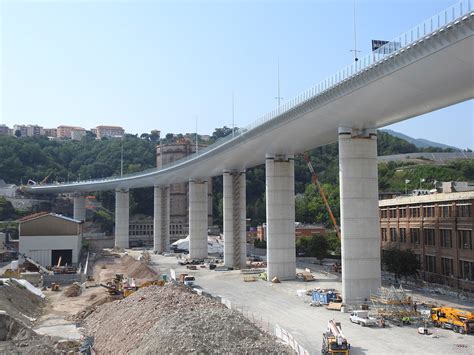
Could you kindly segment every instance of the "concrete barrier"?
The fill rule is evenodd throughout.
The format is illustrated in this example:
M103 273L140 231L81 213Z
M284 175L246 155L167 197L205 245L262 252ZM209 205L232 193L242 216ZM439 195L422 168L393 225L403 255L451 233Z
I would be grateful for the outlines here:
M68 285L73 283L76 282L82 283L86 281L86 276L83 274L57 274L53 275L43 275L43 286L50 287L53 282L58 283L61 285Z

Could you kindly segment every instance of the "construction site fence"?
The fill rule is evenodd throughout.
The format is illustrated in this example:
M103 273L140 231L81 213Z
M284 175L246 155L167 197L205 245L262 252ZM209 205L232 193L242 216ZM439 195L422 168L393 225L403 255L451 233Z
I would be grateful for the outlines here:
M225 298L218 295L213 295L210 293L198 288L194 288L193 291L200 295L210 298L224 305L229 309L235 310L239 312L263 331L277 338L292 348L299 355L309 355L309 352L302 346L296 340L289 332L282 328L278 324L274 324L267 319L251 311L244 306L236 304Z
M446 290L446 292L450 292L452 296L457 296L462 298L462 296L466 297L473 297L474 289L474 282L472 281L446 276L429 272L423 271L422 270L421 275L422 279L427 283L436 284L440 286L447 286L458 291ZM433 288L436 288L436 285L429 285Z
M393 274L383 271L382 275L385 280L395 283L404 284L422 288L429 292L442 294L460 298L461 299L474 299L474 281L465 280L424 271L419 272L419 277L410 277L397 280Z

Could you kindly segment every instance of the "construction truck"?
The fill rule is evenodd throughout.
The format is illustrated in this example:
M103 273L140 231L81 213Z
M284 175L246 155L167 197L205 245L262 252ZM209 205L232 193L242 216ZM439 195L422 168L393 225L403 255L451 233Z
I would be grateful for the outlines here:
M348 355L349 353L350 345L342 332L341 326L339 322L335 322L333 319L328 322L328 327L327 332L323 333L323 343L321 352L325 355Z
M430 314L431 312L431 319L433 323L436 327L441 327L445 329L451 329L456 332L461 334L474 333L474 313L453 308L449 307L440 307L436 308L432 308Z

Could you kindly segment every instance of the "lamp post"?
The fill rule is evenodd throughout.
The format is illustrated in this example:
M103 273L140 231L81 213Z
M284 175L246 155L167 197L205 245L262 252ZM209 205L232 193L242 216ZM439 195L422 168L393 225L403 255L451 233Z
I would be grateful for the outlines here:
M405 194L408 195L407 189L408 183L411 181L407 179L406 179L405 182Z
M425 180L424 178L420 178L420 187L419 185L420 191L422 187L422 183L426 181Z

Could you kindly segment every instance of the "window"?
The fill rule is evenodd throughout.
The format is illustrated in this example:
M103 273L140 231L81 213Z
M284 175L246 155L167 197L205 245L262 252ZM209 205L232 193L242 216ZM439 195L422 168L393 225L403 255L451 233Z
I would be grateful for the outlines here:
M387 216L387 209L381 209L380 212L380 216L381 218L385 218L386 220Z
M473 262L461 260L459 262L459 273L460 278L465 280L474 281L474 262Z
M383 241L387 241L387 229L385 228L381 228L381 240Z
M423 216L426 217L435 217L435 207L433 206L424 206L423 209Z
M448 248L452 248L452 231L449 229L441 229L439 230L440 234L440 241L441 247Z
M452 276L453 274L453 259L449 258L446 258L442 257L441 259L442 273L443 275L448 276Z
M459 204L458 206L457 204L458 212L458 217L470 217L472 216L471 211L471 204Z
M458 244L460 249L472 249L472 243L471 234L471 230L458 230L458 238L459 244Z
M390 228L390 241L392 242L396 242L397 238L397 233L396 228Z
M397 218L397 209L395 208L391 208L389 211L390 218Z
M406 237L407 233L406 232L406 228L401 228L399 229L400 241L402 243L406 243Z
M399 214L400 218L407 218L407 208L405 207L399 209Z
M410 228L410 240L412 244L420 244L420 229L418 228Z
M433 229L424 229L424 244L434 246L435 244L435 230Z
M425 270L429 272L436 273L436 258L435 256L427 255L425 257Z
M451 206L449 205L443 205L439 206L439 216L443 218L447 218L451 217Z
M410 217L413 218L419 218L420 216L420 208L418 207L410 207Z

